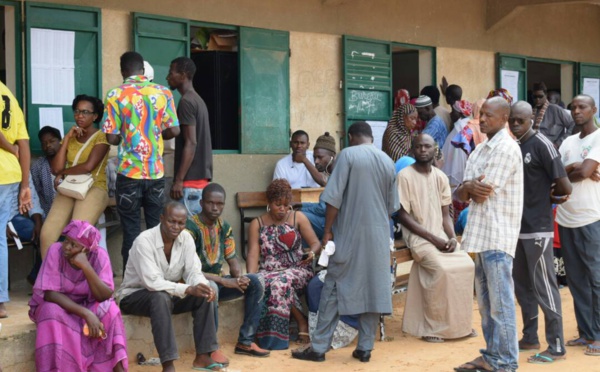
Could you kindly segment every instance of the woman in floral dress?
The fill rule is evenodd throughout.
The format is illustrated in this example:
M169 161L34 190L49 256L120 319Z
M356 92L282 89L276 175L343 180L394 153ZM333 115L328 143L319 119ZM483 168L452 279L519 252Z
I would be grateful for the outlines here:
M290 316L294 317L298 325L300 341L308 343L308 323L301 310L298 292L304 289L313 276L312 263L320 248L320 244L307 218L300 212L294 212L291 207L292 197L291 187L287 180L277 178L268 187L266 193L268 203L267 212L253 221L249 228L247 268L248 273L258 273L265 289L265 305L257 333L258 343L263 349L278 350L287 349L289 345L289 326ZM310 250L304 251L302 247L303 238L307 243Z

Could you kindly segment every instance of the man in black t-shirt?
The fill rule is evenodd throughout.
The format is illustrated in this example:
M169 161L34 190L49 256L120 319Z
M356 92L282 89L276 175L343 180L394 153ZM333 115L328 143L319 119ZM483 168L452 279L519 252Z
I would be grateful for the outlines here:
M553 265L553 222L552 203L561 203L567 200L572 188L563 165L559 154L550 140L533 129L532 108L526 101L520 101L512 106L509 121L510 130L516 137L522 151L524 174L524 203L521 228L513 265L513 275L516 297L521 307L523 322L523 336L519 343L520 350L534 350L540 348L538 333L538 305L542 308L545 318L545 331L548 348L544 351L527 358L530 363L544 364L566 358L563 331L561 301Z
M202 197L202 191L212 179L213 166L211 137L209 123L209 115L206 104L194 89L193 84L193 79L196 69L194 62L188 57L180 57L172 60L167 78L170 89L177 89L181 95L177 108L177 115L179 119L182 134L175 139L175 166L173 184L170 191L171 199L182 202L188 210L188 216L192 216L201 212L200 201Z

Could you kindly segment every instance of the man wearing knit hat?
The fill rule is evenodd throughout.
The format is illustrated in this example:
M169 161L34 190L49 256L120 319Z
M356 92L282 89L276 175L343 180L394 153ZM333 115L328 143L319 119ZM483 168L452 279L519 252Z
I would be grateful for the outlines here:
M314 167L305 157L304 162L314 180L322 186L326 186L329 176L333 171L335 161L336 149L335 139L327 132L318 138L314 147ZM309 220L314 231L319 239L322 239L325 225L325 203L320 200L319 203L302 203L296 207L301 210Z
M414 105L417 109L418 115L420 119L427 123L422 133L431 135L437 143L439 148L443 148L448 132L447 128L444 122L434 111L431 98L422 94L417 99Z
M335 159L336 151L336 143L334 138L327 131L325 134L318 137L313 152L314 164L304 154L294 154L293 157L294 161L303 163L306 167L314 181L323 187L325 186L333 168L333 163Z

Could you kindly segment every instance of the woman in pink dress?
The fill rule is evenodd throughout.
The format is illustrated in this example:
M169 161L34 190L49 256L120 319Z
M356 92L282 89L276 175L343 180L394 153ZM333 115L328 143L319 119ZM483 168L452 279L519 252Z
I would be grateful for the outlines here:
M125 330L120 311L112 297L114 289L113 275L108 254L105 249L98 249L100 234L96 228L85 221L74 220L67 225L62 234L65 238L64 242L58 242L51 245L43 262L33 290L33 296L30 302L29 317L37 324L36 348L35 355L37 371L126 371L128 367Z

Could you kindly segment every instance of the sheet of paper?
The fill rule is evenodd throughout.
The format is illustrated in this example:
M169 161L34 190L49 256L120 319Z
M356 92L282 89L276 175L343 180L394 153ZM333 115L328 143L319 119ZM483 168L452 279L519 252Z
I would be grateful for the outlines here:
M21 250L23 247L22 243L19 237L18 236L12 239L14 240L14 241L17 246L18 250ZM16 229L14 227L12 223L13 222L8 222L8 227L11 231L13 234L17 235Z
M64 132L63 109L60 107L40 107L39 110L39 125L40 129L45 126L49 126L57 129L61 132L61 137L64 137Z
M501 70L501 87L505 89L510 93L513 98L513 103L517 102L520 98L519 97L519 72L510 70Z
M597 107L600 103L600 79L594 78L583 78L583 86L582 93L591 96L594 100ZM596 115L598 118L600 113L597 112Z
M371 127L374 141L373 142L376 147L381 150L382 148L382 141L384 133L388 123L384 121L367 121L367 122Z
M75 60L75 32L32 28L31 36L32 98L32 103L37 104L70 105L75 95Z

